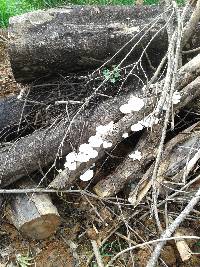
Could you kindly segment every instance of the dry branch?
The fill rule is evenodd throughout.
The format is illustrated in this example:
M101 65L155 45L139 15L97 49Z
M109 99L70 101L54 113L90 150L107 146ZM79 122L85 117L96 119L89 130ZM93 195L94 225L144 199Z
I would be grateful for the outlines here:
M149 245L156 243L158 243L162 242L164 238L162 239L158 239L145 242L144 242L140 244L138 244L134 246L129 247L123 250L122 250L113 257L108 263L105 267L109 267L113 266L113 264L118 257L125 253L129 251L131 251L138 248ZM182 238L178 237L173 237L165 238L165 242L172 240L177 240L185 238L186 239L195 239L199 240L200 238L200 237L196 236L183 236ZM154 265L150 265L147 267L154 267Z
M189 260L192 256L192 252L189 247L186 241L186 240L182 239L184 240L181 240L175 241L176 246L181 258L181 259L183 262ZM177 237L178 237L186 235L188 236L187 231L184 232L184 233L180 230L182 229L178 229L177 231L176 229L174 236Z
M196 193L194 197L192 198L184 209L180 214L169 226L163 233L161 236L161 240L156 246L149 261L148 262L147 267L154 267L156 264L160 255L162 249L166 242L166 239L171 237L171 236L179 226L185 219L189 213L193 210L194 206L199 202L200 198L200 188Z
M170 191L170 189L174 188L177 184L183 182L184 184L183 178L187 179L187 176L194 166L199 157L198 156L196 161L193 160L199 152L200 142L200 132L191 132L199 123L197 123L180 133L167 143L163 152L163 157L160 164L155 185L156 190L157 188L161 189L160 193L164 192L166 196L166 191ZM129 200L134 206L138 205L148 192L152 185L152 175L154 167L154 163L151 166L143 176L137 186L136 189L132 190L129 196ZM190 169L184 177L185 165L187 169L187 162L191 162L190 161L194 162Z
M163 190L168 191L168 188L174 188L177 184L181 183L185 184L189 174L195 167L196 164L200 157L200 132L197 130L199 126L199 122L198 122L179 134L168 143L165 150L157 175L157 181L161 183L163 182L164 187L167 187Z
M104 267L104 266L101 255L99 251L99 250L96 240L91 240L92 247L94 252L94 256L95 255L98 267Z
M197 1L195 8L195 9L192 14L184 29L183 36L184 36L182 42L183 47L193 35L195 31L195 29L198 25L200 18L200 1Z

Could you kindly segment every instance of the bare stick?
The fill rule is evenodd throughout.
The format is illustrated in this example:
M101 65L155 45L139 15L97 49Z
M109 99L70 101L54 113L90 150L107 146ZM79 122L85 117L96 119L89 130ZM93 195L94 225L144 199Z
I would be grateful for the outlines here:
M182 261L186 261L190 259L192 256L192 252L189 247L186 241L184 240L180 240L175 242L176 244L177 249L179 252L180 256L182 260ZM183 236L183 234L181 230L176 230L176 231L174 235L174 236L178 237L179 236Z
M184 192L184 190L196 182L200 180L200 175L198 176L194 179L189 182L185 185L179 190L178 190L172 194L164 200L159 203L158 206L159 207L164 204L168 201L172 200L173 198L179 194ZM150 212L148 211L139 218L140 221L144 219Z
M98 248L97 243L95 240L91 240L92 247L97 261L98 267L104 267L104 264L103 264L101 256Z
M197 48L190 50L182 51L182 54L188 54L198 52L200 51L200 47L197 47Z
M171 236L179 226L189 214L193 209L195 205L199 202L200 198L200 188L196 193L194 197L193 197L185 208L180 214L174 221L173 223L169 225L169 226L164 232L161 236L161 242L158 244L156 246L149 261L148 262L146 267L152 267L156 266L156 264L160 255L162 249L166 242L166 239L170 238Z
M164 123L160 144L158 149L158 153L156 159L154 171L153 170L152 182L153 194L152 192L153 204L153 208L155 217L159 230L162 231L162 228L159 219L157 207L157 195L156 182L159 166L162 156L164 144L164 141L166 136L166 132L169 120L172 107L172 100L174 92L176 88L175 85L177 80L177 76L179 65L181 53L181 43L182 27L183 21L184 21L187 8L187 5L183 12L183 15L181 16L179 11L177 11L177 20L178 20L177 30L173 33L170 44L171 48L171 51L169 51L168 59L169 63L168 62L169 81L165 82L166 86L166 90L165 90L164 94L169 94L169 97L167 105L167 109L165 118ZM172 60L174 56L175 57L174 64ZM177 6L175 3L175 6L176 10L177 10ZM176 49L175 49L175 43L176 41ZM174 55L174 50L177 50L176 51ZM169 86L170 90L168 88Z
M7 43L8 41L9 40L2 35L0 35L0 40L3 42Z
M121 255L131 250L135 249L148 245L156 243L163 241L163 239L155 239L157 240L153 240L146 242L130 247L121 251L115 256L110 260L110 262L104 267L108 267L112 266L113 262ZM166 241L175 240L182 240L183 238L186 239L195 239L199 240L200 238L200 237L196 236L184 236L180 237L173 237L165 238L165 243ZM153 265L151 266L147 266L149 267L153 267Z

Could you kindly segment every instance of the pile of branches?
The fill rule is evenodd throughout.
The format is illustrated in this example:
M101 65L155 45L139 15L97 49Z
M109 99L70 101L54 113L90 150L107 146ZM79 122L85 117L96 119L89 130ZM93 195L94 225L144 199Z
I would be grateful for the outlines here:
M142 220L151 214L155 221L160 238L146 242L145 245L156 243L146 267L152 267L156 265L163 247L168 240L199 238L195 236L181 236L177 233L178 229L200 199L199 181L200 177L198 165L200 156L200 137L198 116L186 110L193 110L197 115L200 90L200 59L198 43L200 36L198 25L200 14L200 0L192 10L189 2L184 8L179 8L176 3L168 1L163 7L155 8L142 7L111 9L114 22L111 26L107 20L105 24L95 25L96 32L88 22L88 13L103 17L101 8L71 8L26 14L11 20L10 31L10 55L13 72L17 80L27 84L21 88L19 96L7 99L7 104L15 115L14 122L8 119L9 112L5 113L7 118L2 123L2 145L0 149L0 165L1 193L42 193L62 191L69 194L78 193L106 201L113 197L123 197L123 201L131 207L132 217L140 214L137 220ZM183 200L186 193L188 197L184 201L184 207L175 219L168 217L164 226L161 219L164 207L178 197ZM56 19L64 13L75 17L67 27L60 38L64 26L55 31ZM147 24L143 27L139 17L136 23L131 16L139 11L144 10L153 14L157 13L157 17L153 19L148 16ZM111 57L99 55L103 50L105 45L104 34L108 40L120 40L119 45L123 45L114 54L115 48L111 47L118 44L113 41L109 46ZM111 266L120 255L143 245L139 244L120 251L105 267ZM80 38L77 50L68 44L66 50L62 47L67 41L73 43L73 34ZM85 152L92 138L104 141L98 145L94 145L93 152ZM99 44L81 44L86 36L94 40L98 37ZM103 266L95 241L92 242L99 266ZM125 24L120 24L117 14L130 15ZM37 186L31 187L27 181L36 176ZM84 25L78 24L77 15L87 19ZM71 56L68 61L60 59L66 54ZM50 30L49 40L44 41L44 32L48 35ZM99 66L93 72L87 71L95 65ZM86 30L88 35L82 36L82 26ZM12 210L12 216L17 215L16 206ZM144 203L148 203L149 210L144 209ZM52 50L48 54L43 45ZM64 75L69 70L77 73ZM84 160L77 156L81 151ZM88 154L96 152L87 159ZM20 179L22 183L14 183ZM103 8L108 12L109 7ZM99 128L102 132L98 136ZM81 176L84 182L79 181ZM62 55L57 52L64 51ZM126 109L131 106L131 110ZM16 31L20 28L21 32Z

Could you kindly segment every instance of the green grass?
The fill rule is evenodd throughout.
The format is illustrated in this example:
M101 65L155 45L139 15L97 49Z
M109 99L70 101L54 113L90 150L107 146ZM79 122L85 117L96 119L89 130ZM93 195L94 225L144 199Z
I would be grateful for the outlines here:
M19 15L29 11L46 8L51 7L53 7L65 4L72 4L83 5L87 4L90 5L94 4L105 5L112 5L110 4L116 5L120 4L121 5L129 5L133 4L134 0L67 0L69 1L63 0L0 0L0 27L7 27L9 19L12 16ZM146 0L147 3L150 4L157 2L157 0Z
M6 27L8 24L9 18L12 16L23 14L23 13L34 10L39 9L51 7L53 7L57 5L60 5L64 3L69 3L68 1L60 0L0 0L0 27Z
M135 0L66 0L15 0L0 0L0 27L7 27L9 19L12 16L19 15L29 11L46 8L53 7L61 5L73 4L82 5L88 4L89 5L97 4L102 5L131 5L133 4ZM159 0L144 0L144 4L157 4ZM183 2L185 0L176 0L179 2Z

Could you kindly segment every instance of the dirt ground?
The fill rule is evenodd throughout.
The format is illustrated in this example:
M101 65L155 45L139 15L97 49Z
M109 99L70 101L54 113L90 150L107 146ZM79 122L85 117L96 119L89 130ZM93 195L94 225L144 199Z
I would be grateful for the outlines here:
M87 267L85 266L97 267L94 257L91 240L95 240L97 244L101 246L100 253L105 265L115 255L122 250L130 246L150 240L158 237L155 222L148 217L139 222L137 221L138 215L133 215L130 205L122 204L115 204L119 202L105 202L88 197L77 195L70 196L65 194L61 195L55 194L53 198L54 203L57 207L61 218L61 224L57 232L52 236L45 240L31 240L22 236L10 222L6 205L8 201L5 202L1 210L0 229L0 267L7 266L19 266L24 267L28 266L47 267L70 267L74 266ZM15 82L10 66L7 50L6 43L0 40L0 97L5 97L11 94L17 94L20 90L20 85ZM191 257L191 259L183 263L177 250L175 242L168 242L161 256L166 265L159 263L159 266L180 267L200 267L200 244L193 242L189 244L192 251L198 253ZM126 266L145 267L150 254L151 250L148 246L133 251L132 253L124 253L113 266L118 267ZM193 229L193 234L200 235L200 226L199 221L190 220L184 225L188 229ZM6 31L0 34L7 38ZM127 221L130 229L125 226Z
M2 41L0 38L0 96L6 96L10 94L12 94L19 91L19 88L13 77L8 56L6 41ZM7 39L7 34L5 30L0 30L0 35L4 37L3 38Z

